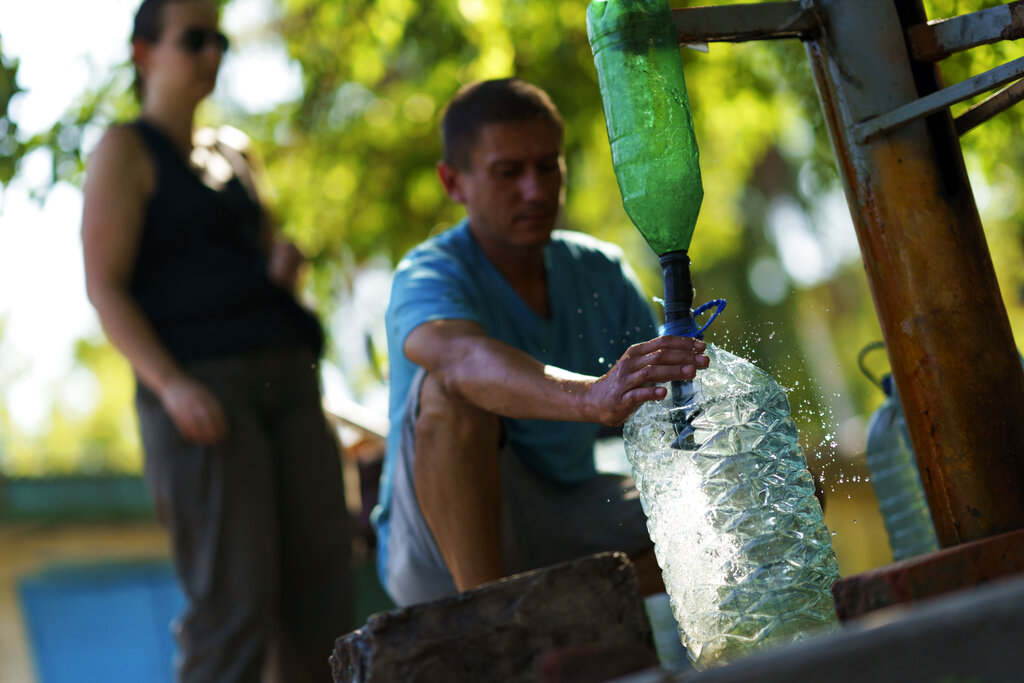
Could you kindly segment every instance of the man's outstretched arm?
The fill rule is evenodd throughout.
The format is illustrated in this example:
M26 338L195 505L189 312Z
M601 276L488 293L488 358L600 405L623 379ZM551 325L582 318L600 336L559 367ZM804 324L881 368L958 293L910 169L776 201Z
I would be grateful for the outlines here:
M404 345L405 356L435 376L449 393L492 413L513 418L589 422L611 425L621 424L642 402L664 398L665 388L653 385L669 381L694 379L697 370L708 366L704 342L691 338L664 336L629 347L608 372L599 377L578 374L542 363L524 352L487 335L479 324L462 320L439 320L422 324L409 333Z

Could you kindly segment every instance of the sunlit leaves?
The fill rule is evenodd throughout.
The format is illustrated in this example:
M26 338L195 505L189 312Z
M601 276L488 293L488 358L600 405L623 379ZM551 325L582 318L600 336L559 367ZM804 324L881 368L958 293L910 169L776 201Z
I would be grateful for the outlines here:
M207 107L200 114L201 123L232 123L247 131L260 147L274 194L269 199L285 230L314 259L313 288L322 312L331 313L355 263L382 256L393 263L411 246L461 217L461 210L446 198L434 174L440 154L438 123L444 104L462 84L480 78L519 75L550 91L566 122L567 200L564 224L621 244L653 294L661 281L653 255L625 216L614 178L594 67L585 29L586 0L437 0L429 3L412 0L279 0L280 19L274 27L303 71L303 96L270 112L245 117ZM807 374L795 326L810 309L827 317L844 383L859 413L868 413L881 398L858 377L854 359L859 348L879 334L860 263L845 264L819 285L803 290L784 278L785 298L774 304L759 300L749 281L757 263L779 263L778 246L766 224L772 201L790 199L810 217L840 185L804 50L797 40L734 45L713 43L708 54L682 50L701 158L705 198L691 249L699 300L728 295L731 307L712 330L712 338L731 343L757 339L742 351L765 363L788 386ZM1024 199L1019 189L1024 150L1019 144L1023 110L1018 105L961 139L1017 338L1024 336L1020 298ZM9 180L26 150L42 147L52 154L53 177L81 181L82 151L110 121L130 119L137 111L129 92L130 68L120 69L102 89L84 95L53 129L30 140L16 140L16 122L6 118L6 104L16 91L16 62L0 57L0 183ZM949 58L940 66L945 83L957 82L1022 55L1019 43L999 43ZM930 18L948 17L1000 4L999 0L927 0ZM104 385L119 386L119 371L84 356ZM791 395L795 406L820 402L811 382L804 381ZM103 426L90 427L97 443L113 432L111 419L96 417ZM712 4L738 4L741 0L717 0ZM955 106L956 115L972 103Z
M18 159L23 151L22 146L16 137L17 123L9 117L9 104L11 100L20 90L17 83L18 60L5 57L2 52L2 41L0 41L0 186L10 182L15 173Z
M85 341L77 343L75 355L78 366L61 380L63 385L87 383L93 387L96 401L91 410L84 414L59 392L46 420L46 429L42 435L29 433L12 420L7 410L0 406L0 465L4 474L11 476L32 476L62 474L120 474L138 472L141 466L137 426L134 412L130 410L135 384L128 364L109 344Z

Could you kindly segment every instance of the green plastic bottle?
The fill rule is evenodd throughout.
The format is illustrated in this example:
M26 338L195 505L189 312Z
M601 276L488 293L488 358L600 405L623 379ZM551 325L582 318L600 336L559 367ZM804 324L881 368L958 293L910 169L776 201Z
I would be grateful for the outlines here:
M698 153L677 36L667 0L596 0L588 6L587 21L588 34L595 60L615 171L626 212L656 254L688 250L703 197Z

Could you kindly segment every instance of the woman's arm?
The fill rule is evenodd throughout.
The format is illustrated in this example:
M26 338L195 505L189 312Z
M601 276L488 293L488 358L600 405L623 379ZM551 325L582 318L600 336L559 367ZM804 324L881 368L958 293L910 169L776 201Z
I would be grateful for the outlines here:
M184 437L198 443L212 443L226 436L227 426L221 405L211 393L185 373L160 340L128 290L143 226L146 200L153 193L155 174L150 158L137 132L127 127L115 127L106 133L91 157L84 192L82 235L87 293L111 342L127 358L141 381L158 396Z

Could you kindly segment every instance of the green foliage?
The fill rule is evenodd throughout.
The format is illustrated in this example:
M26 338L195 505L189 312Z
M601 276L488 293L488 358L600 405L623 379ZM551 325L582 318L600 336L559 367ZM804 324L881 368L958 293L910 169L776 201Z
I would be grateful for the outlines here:
M283 228L313 259L312 289L321 311L330 312L347 293L355 266L382 255L394 264L409 247L460 219L461 209L446 199L433 169L441 153L437 126L444 104L462 84L478 79L518 74L549 91L566 120L567 194L565 225L621 244L653 295L661 283L655 259L624 214L614 178L593 62L585 32L586 0L505 3L500 0L345 0L279 0L280 18L274 27L304 74L302 97L259 115L205 108L200 117L204 123L231 123L249 132L261 150ZM691 248L698 301L725 295L730 307L710 332L710 340L752 357L792 390L790 395L812 464L834 482L840 459L848 474L854 454L831 446L840 422L869 415L882 396L856 370L856 352L881 335L859 261L840 264L828 280L806 288L787 279L782 300L766 303L755 292L750 276L757 263L778 263L779 247L767 224L772 202L786 199L811 216L827 197L841 189L804 49L796 40L733 45L713 43L708 54L682 50L701 158L706 196ZM1024 202L1018 189L1024 151L1015 141L1023 116L1018 106L962 138L1014 330L1024 335L1020 300ZM13 157L0 157L0 179L27 150L43 147L52 150L54 177L81 181L83 142L89 131L135 114L126 66L97 91L85 94L51 131L18 143ZM78 442L121 452L135 435L116 414L129 412L129 398L119 383L128 375L101 359L100 347L80 348L82 357L109 392L89 425L55 426L55 434L83 428ZM940 70L949 84L1018 56L1015 43L978 48L945 61ZM5 105L16 90L17 63L0 59L0 125L10 137L17 122L7 121ZM931 0L926 5L931 18L951 16L998 4L998 0ZM823 225L811 223L812 235L826 250L833 249Z
M17 122L13 121L9 115L9 105L12 98L21 91L17 84L18 60L4 56L2 49L2 40L0 40L0 187L10 182L16 172L17 162L22 153L21 145L17 138Z
M1024 199L1019 191L1021 171L1024 166L1024 150L1011 142L1019 138L1024 122L1024 107L1018 104L967 133L961 138L965 159L981 212L991 253L1016 340L1024 340L1024 267ZM1019 41L1001 41L952 56L940 63L940 73L946 85L977 75L1024 55ZM947 0L943 2L933 0L927 3L931 17L942 18L1005 4L996 0ZM956 116L993 94L988 92L953 107L951 112Z
M0 405L0 470L10 476L32 476L79 473L84 474L118 474L139 472L141 465L136 418L131 409L134 383L129 366L108 343L82 340L76 345L75 356L78 366L73 372L79 374L78 381L89 381L96 389L96 401L91 410L83 415L58 392L42 434L28 433L12 421L5 407Z
M305 75L305 95L282 128L273 131L288 143L267 151L267 167L280 198L279 210L296 236L315 252L351 249L359 260L382 250L394 259L432 231L457 220L459 210L446 201L433 173L439 154L438 119L442 106L461 84L476 79L519 74L554 92L568 124L567 152L573 169L585 167L599 128L600 103L582 21L584 3L503 3L490 0L426 3L406 1L351 2L340 5L293 0L287 3L281 31Z

